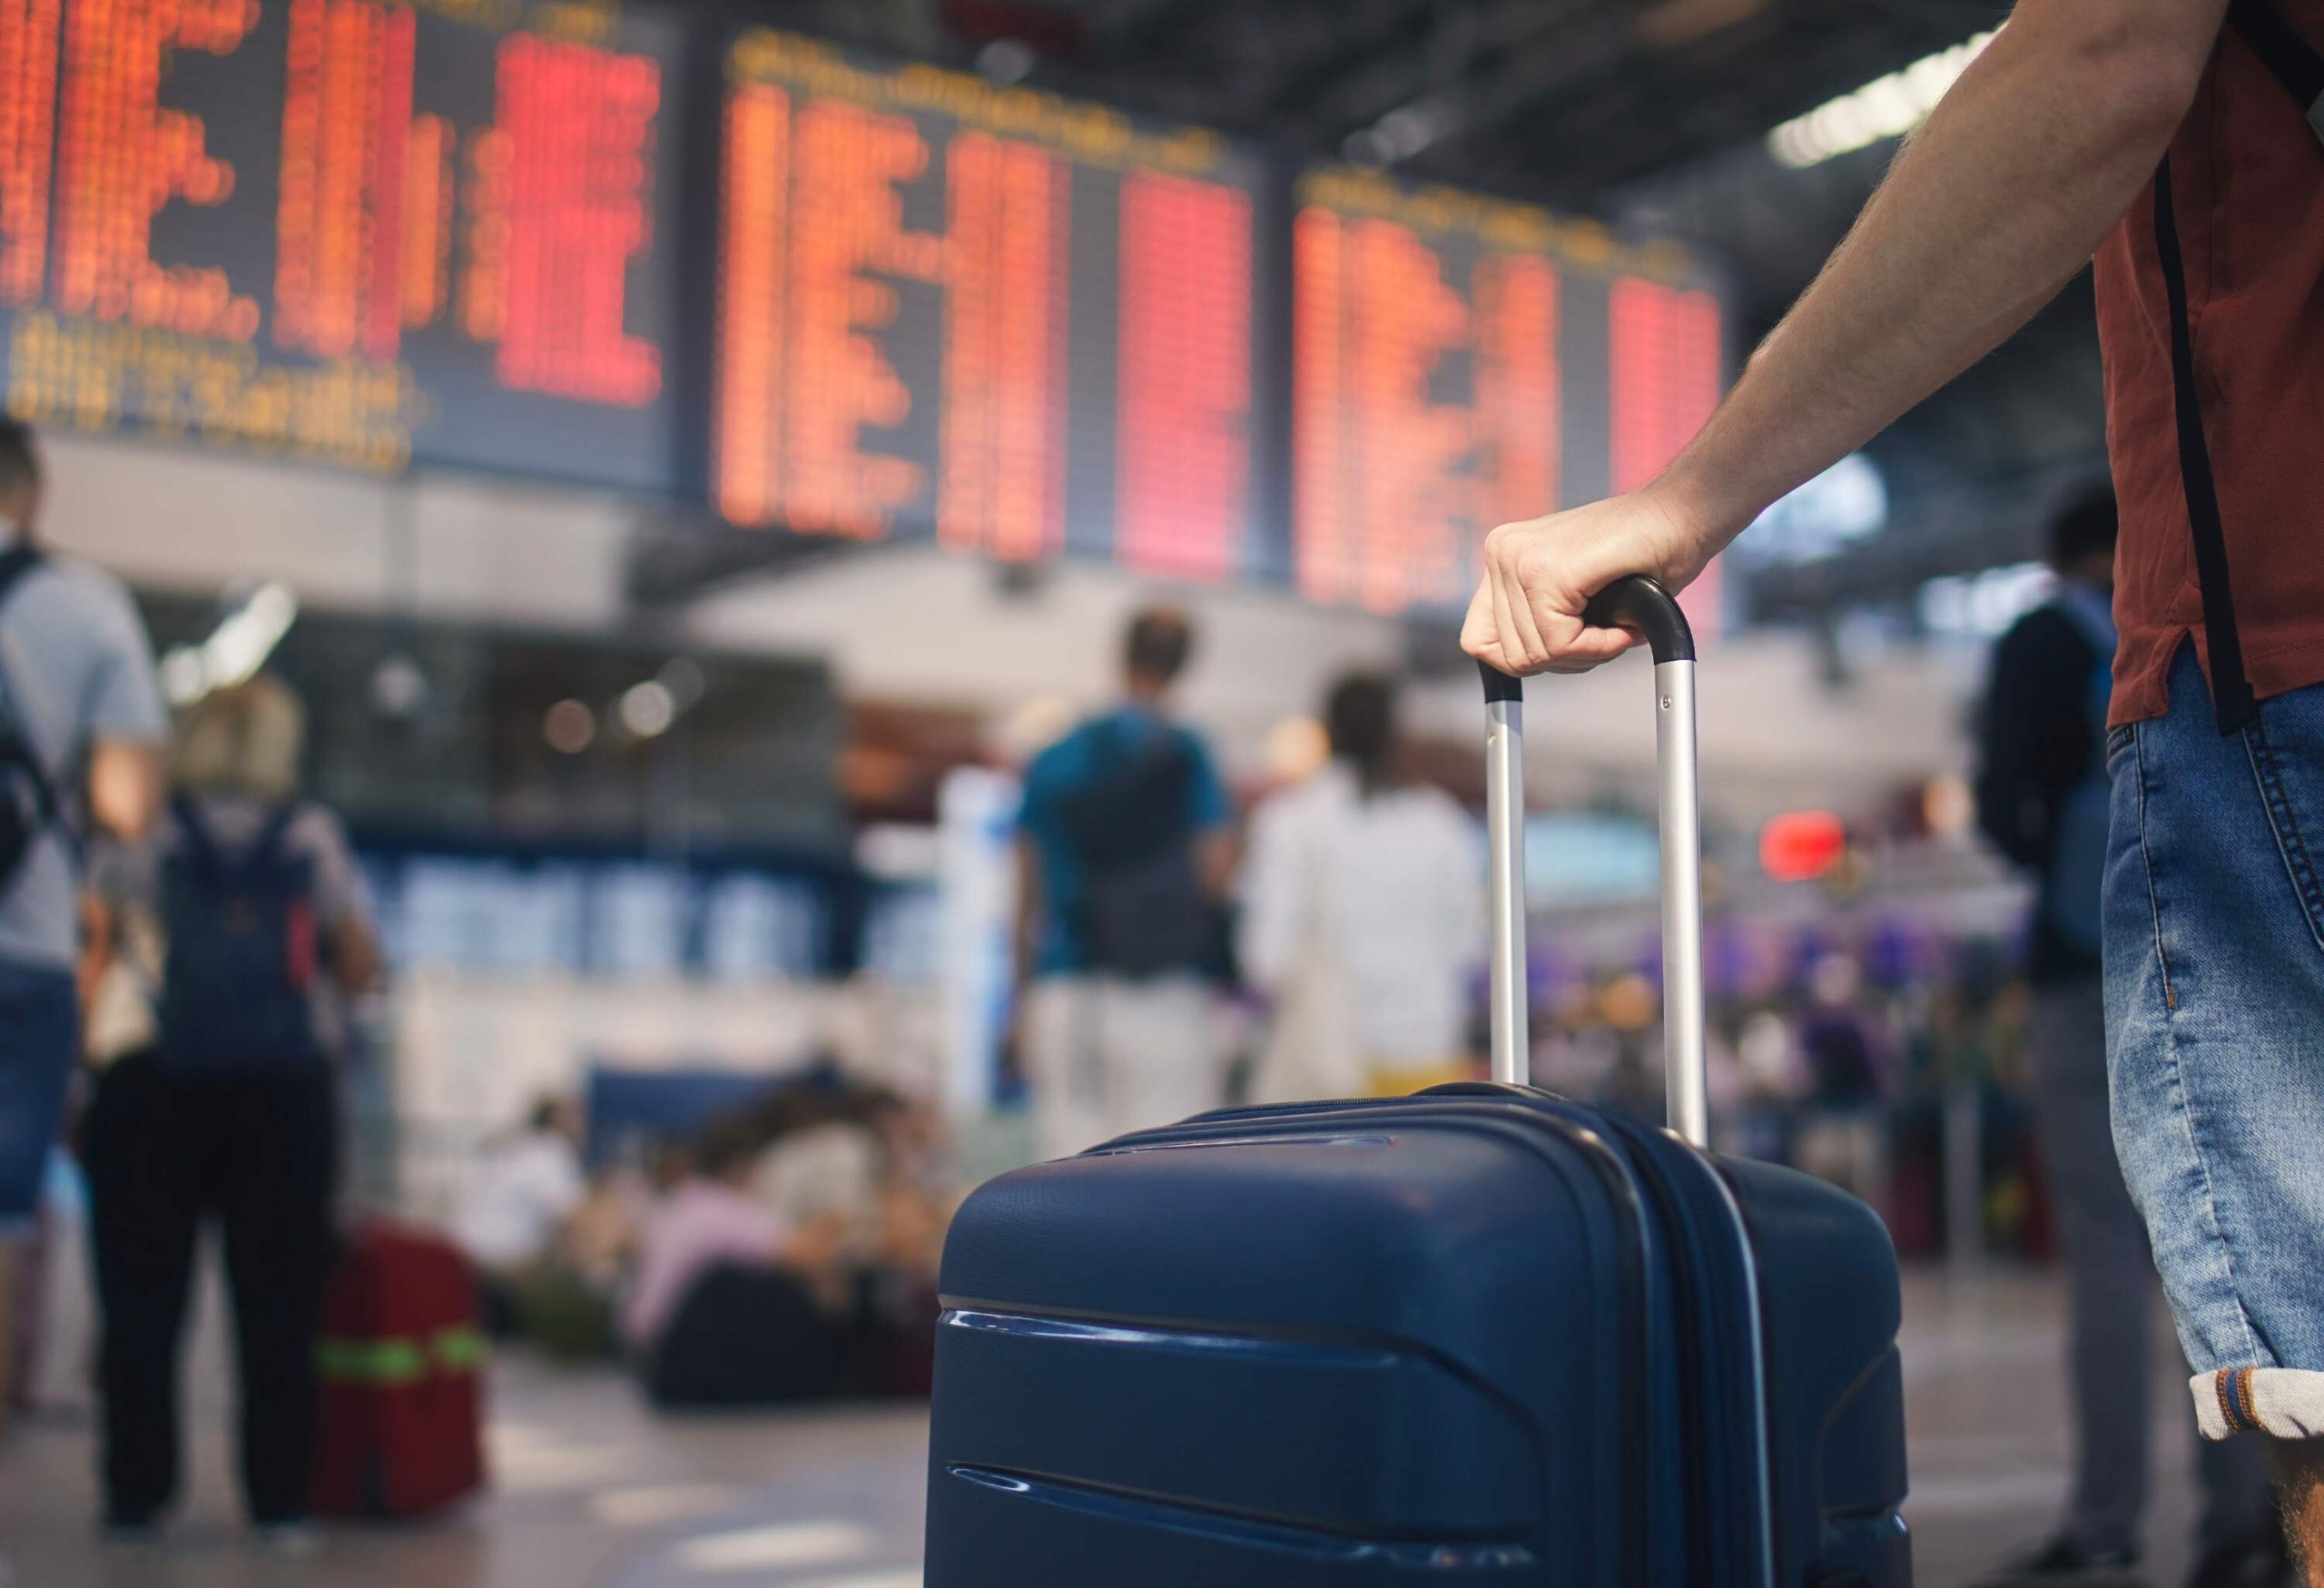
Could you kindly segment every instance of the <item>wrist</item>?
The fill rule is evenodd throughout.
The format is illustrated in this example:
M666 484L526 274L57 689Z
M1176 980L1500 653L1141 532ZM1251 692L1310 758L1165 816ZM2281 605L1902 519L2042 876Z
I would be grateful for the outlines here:
M1669 469L1634 493L1651 509L1653 519L1662 527L1658 558L1659 575L1674 589L1692 581L1741 527L1730 530L1725 526L1738 509L1722 499L1711 482L1675 463Z

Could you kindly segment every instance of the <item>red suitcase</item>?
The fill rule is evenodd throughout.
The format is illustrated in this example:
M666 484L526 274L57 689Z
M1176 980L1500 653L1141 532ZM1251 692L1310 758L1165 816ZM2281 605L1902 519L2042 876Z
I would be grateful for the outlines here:
M369 1220L352 1230L327 1301L319 1358L321 1389L314 1508L320 1515L374 1520L415 1517L440 1510L481 1489L485 1475L482 1440L482 1376L486 1347L475 1281L465 1257L432 1233L383 1220Z

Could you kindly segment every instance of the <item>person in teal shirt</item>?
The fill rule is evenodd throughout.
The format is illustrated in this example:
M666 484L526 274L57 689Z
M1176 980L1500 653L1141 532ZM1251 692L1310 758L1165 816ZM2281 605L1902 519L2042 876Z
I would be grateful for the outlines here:
M1217 988L1226 972L1224 908L1234 861L1231 803L1205 742L1169 715L1170 697L1194 651L1192 625L1176 609L1148 608L1134 616L1124 638L1122 704L1088 719L1036 757L1028 770L1019 827L1019 1046L1043 1151L1059 1157L1129 1129L1169 1122L1222 1101L1226 1052Z

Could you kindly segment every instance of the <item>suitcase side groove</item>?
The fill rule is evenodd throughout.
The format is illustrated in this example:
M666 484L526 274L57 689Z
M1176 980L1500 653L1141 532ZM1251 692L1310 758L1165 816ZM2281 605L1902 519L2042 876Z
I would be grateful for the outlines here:
M1374 1558L1441 1573L1532 1571L1538 1563L1533 1553L1518 1538L1415 1538L1292 1525L1275 1520L1245 1516L1226 1508L1160 1501L1085 1484L963 1465L946 1466L946 1475L1029 1501L1149 1527L1187 1529L1275 1548L1350 1561Z

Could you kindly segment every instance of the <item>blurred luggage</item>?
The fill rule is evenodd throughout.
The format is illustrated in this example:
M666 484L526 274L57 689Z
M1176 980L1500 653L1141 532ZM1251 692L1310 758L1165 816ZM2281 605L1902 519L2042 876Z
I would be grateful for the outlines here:
M808 1285L791 1273L761 1266L726 1264L712 1268L688 1291L646 1362L645 1385L649 1400L660 1410L681 1411L765 1407L828 1399L924 1398L929 1392L935 1307L923 1284L877 1270L857 1275L842 1317L825 1311Z
M376 1520L418 1517L438 1512L480 1490L485 1481L482 1374L487 1352L475 1280L466 1258L449 1242L421 1229L374 1218L359 1224L350 1237L327 1300L320 1347L320 1418L313 1505L320 1515Z
M706 1271L684 1296L657 1340L646 1365L645 1389L651 1403L664 1410L704 1410L759 1407L819 1400L832 1394L842 1366L842 1344L803 1281L786 1272L759 1265L722 1264Z
M1893 1588L1909 1583L1896 1268L1885 1230L1863 1204L1806 1175L1706 1152L1691 637L1674 601L1650 580L1622 580L1598 611L1653 641L1662 774L1666 996L1674 1135L1530 1088L1525 1029L1519 688L1489 674L1489 812L1493 865L1493 1085L1446 1086L1411 1099L1225 1110L1004 1176L978 1190L957 1217L943 1264L928 1510L927 1588L1334 1587L1401 1583Z

